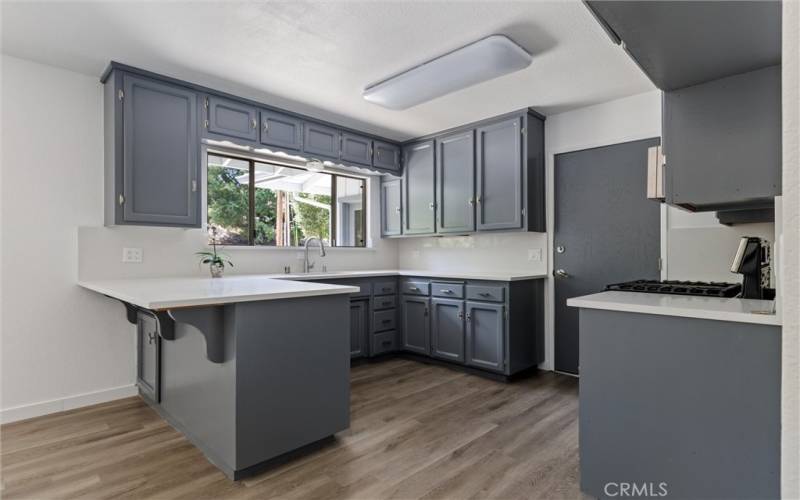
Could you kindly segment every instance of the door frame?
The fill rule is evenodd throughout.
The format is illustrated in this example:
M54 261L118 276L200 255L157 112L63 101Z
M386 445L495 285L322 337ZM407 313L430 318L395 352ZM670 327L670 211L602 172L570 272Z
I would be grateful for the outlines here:
M546 202L547 252L547 277L545 285L545 361L540 365L542 369L554 371L554 363L555 351L554 347L555 327L555 281L553 276L554 266L555 191L554 175L555 171L555 156L561 154L659 137L663 139L660 124L657 129L644 130L640 133L617 136L597 141L570 144L553 149L546 146L545 161ZM668 217L667 205L661 202L660 211L660 256L662 264L661 279L667 279ZM577 376L568 372L564 375Z

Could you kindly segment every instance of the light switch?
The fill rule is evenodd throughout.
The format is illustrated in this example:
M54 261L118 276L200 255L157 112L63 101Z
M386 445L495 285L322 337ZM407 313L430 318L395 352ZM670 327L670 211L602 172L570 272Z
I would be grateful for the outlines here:
M122 262L125 263L142 263L143 257L143 252L141 248L123 247Z

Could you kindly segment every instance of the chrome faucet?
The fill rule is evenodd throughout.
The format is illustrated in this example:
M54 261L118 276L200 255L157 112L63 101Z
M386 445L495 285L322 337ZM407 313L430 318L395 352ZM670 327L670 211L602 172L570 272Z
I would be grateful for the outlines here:
M319 244L320 252L320 257L325 257L326 253L324 243L320 238L316 237L310 237L305 240L304 246L305 250L304 273L307 273L314 268L314 262L309 262L309 244L312 240L316 240Z

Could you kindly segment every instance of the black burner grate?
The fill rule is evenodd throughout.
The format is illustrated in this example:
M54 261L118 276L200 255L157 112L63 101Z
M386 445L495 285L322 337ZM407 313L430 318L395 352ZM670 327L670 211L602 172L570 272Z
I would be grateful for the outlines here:
M741 285L734 283L710 282L678 281L635 280L628 282L607 285L605 290L612 291L626 291L650 293L656 293L714 297L734 297L738 296L741 290Z

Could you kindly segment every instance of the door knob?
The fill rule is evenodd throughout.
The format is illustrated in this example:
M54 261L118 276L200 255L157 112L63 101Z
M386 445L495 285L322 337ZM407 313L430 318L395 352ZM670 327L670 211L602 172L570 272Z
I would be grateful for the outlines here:
M558 269L553 271L554 276L561 278L565 278L569 277L569 274L563 269Z

